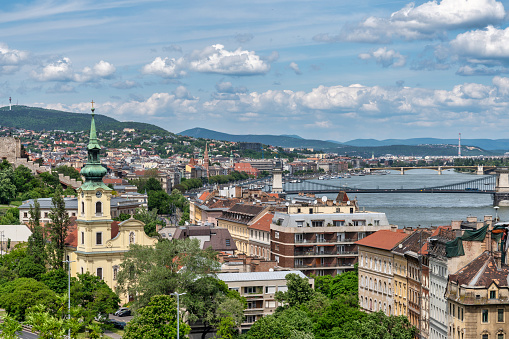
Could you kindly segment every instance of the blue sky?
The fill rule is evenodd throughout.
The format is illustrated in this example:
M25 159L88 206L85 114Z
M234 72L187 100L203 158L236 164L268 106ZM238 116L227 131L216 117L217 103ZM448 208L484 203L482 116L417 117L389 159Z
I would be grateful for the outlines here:
M18 104L78 112L89 112L91 99L96 102L97 112L124 121L150 122L175 133L196 126L234 134L296 134L306 138L343 141L359 138L379 139L423 137L456 138L461 131L463 138L509 138L509 54L508 1L483 0L401 1L362 0L354 1L208 1L90 0L74 1L4 1L0 10L0 106L7 105L9 96Z

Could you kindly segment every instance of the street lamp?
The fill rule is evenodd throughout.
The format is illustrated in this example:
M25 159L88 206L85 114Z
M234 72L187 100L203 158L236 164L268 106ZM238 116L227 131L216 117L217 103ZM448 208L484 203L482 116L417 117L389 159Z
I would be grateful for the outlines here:
M68 319L70 322L70 275L71 277L70 268L70 263L76 261L70 261L69 259L62 262L68 264ZM70 332L70 328L69 326L68 333L68 338L70 339L71 337Z
M4 231L0 231L0 256L3 256L3 245Z
M495 206L494 208L496 212L495 222L498 222L498 212L499 206Z
M177 298L177 339L179 339L179 313L180 315L179 308L179 296L181 295L183 295L187 294L185 292L183 293L173 292L175 293L171 293L171 295L175 295Z

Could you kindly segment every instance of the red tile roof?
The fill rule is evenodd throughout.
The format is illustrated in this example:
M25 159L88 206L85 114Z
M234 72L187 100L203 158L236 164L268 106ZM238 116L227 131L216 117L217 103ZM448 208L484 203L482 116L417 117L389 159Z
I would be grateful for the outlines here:
M354 244L370 247L388 250L390 250L407 237L408 235L404 233L389 231L391 230L380 230L356 242Z
M261 217L258 221L248 227L251 229L254 229L263 231L270 232L270 225L275 214L267 213L265 215Z
M67 246L76 247L77 247L78 237L77 225L76 221L76 217L71 217L67 235L65 240L64 242Z
M111 239L115 238L119 232L119 226L120 222L118 221L113 221L111 224Z

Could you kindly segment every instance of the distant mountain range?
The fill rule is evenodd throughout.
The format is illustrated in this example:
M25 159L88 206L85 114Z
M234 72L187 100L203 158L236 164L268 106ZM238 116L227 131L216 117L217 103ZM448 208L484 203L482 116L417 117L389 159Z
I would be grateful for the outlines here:
M80 131L86 131L90 129L90 122L91 118L90 114L64 112L62 111L17 105L14 105L10 111L8 106L4 107L0 107L0 125L2 126L27 129L36 131L49 130ZM100 130L122 130L125 128L131 128L146 131L152 131L159 134L168 134L169 132L162 128L151 124L134 122L120 122L112 118L99 114L95 114L96 127Z
M397 145L435 145L439 144L458 145L458 139L448 139L426 138L413 138L411 139L387 139L383 140L369 139L357 139L346 142L343 144L347 145L363 147L371 147ZM487 150L509 150L509 139L462 139L461 142L462 146L472 146L481 148Z
M428 145L448 145L457 146L458 139L419 138L405 139L387 139L383 140L369 139L356 139L342 143L334 140L325 140L327 141L305 139L297 135L235 135L213 131L203 128L192 128L177 134L201 138L241 142L259 142L263 144L273 145L283 147L311 147L319 149L331 149L348 146L363 147L377 147L401 145L411 146ZM509 139L461 139L462 147L471 146L490 151L496 151L509 150Z
M339 147L336 143L320 140L304 139L298 136L294 135L234 135L215 131L203 128L192 128L179 133L177 134L198 138L210 139L235 142L257 142L262 144L282 147L293 148L333 149Z

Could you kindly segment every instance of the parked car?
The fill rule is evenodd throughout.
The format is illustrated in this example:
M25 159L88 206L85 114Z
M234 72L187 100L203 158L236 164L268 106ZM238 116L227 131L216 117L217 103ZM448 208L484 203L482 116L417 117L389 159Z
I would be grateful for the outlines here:
M111 319L107 322L110 324L114 327L118 329L122 329L122 330L126 327L126 323L124 322L112 319Z
M131 314L131 310L128 308L122 308L118 310L115 314L116 316L121 317L126 316L130 316Z

